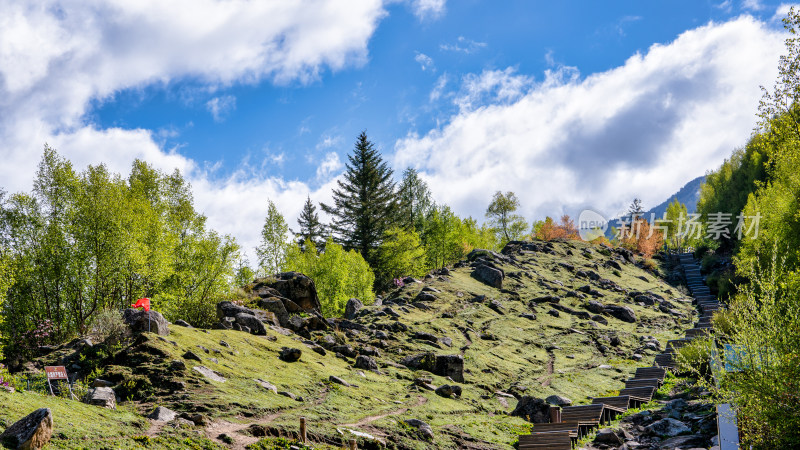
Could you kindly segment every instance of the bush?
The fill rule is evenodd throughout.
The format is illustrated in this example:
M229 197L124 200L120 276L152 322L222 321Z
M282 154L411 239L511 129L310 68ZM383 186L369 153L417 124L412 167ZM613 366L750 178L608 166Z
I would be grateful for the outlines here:
M121 312L113 309L105 309L94 316L92 323L90 336L95 343L104 343L110 348L122 341L128 329L123 319Z
M709 362L712 355L712 350L715 345L714 341L709 338L695 338L692 342L677 350L677 360L680 372L688 373L702 379L706 382L711 382L711 367Z
M306 241L303 250L295 243L289 247L283 267L284 271L298 271L308 276L314 281L318 293L323 314L327 316L337 316L343 314L346 303L349 298L358 298L365 304L371 303L374 297L372 289L375 278L369 265L359 253L353 250L345 251L342 246L330 239L325 243L325 252L318 254L315 245L310 241Z
M659 266L658 262L655 259L651 258L645 258L643 262L644 269L654 272L658 270Z

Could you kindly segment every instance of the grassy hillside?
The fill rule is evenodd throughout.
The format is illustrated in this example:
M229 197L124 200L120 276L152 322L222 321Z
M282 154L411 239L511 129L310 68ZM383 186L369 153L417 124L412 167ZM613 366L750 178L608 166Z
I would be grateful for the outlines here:
M522 419L509 416L521 394L543 398L556 393L579 403L618 390L637 366L650 365L655 351L644 348L643 336L652 336L662 343L678 337L691 321L691 302L682 300L678 291L609 250L579 242L536 244L536 251L507 249L506 256L487 256L506 273L502 289L493 288L475 279L467 261L445 275L430 276L419 283L409 283L386 296L390 315L383 305L365 307L353 322L365 326L364 331L314 332L311 340L346 345L363 354L377 352L378 371L353 368L353 357L338 356L329 349L324 356L311 350L302 337L270 328L266 337L229 330L204 330L172 326L170 336L145 335L105 359L95 357L101 377L117 383L116 391L125 401L114 411L28 392L15 394L0 393L0 418L9 423L38 407L53 408L56 436L52 445L58 448L95 448L103 441L111 448L209 448L246 447L268 436L290 436L298 430L299 417L307 417L309 434L315 442L335 446L359 435L360 448L378 447L377 442L398 448L508 448L530 425ZM414 371L398 363L405 357L426 352L439 355L460 354L464 359L464 383L456 383L426 371ZM604 314L606 322L580 318L565 310L584 311L589 300L630 307L638 319L632 324ZM193 418L198 425L163 425L141 417L157 406L166 406ZM458 384L464 389L461 397L444 398L414 382L418 378L428 378L431 385ZM669 300L677 311L667 312L635 300L635 294L650 292ZM415 417L430 424L436 437L428 444L417 431L402 422ZM278 358L283 346L303 350L298 362L285 362ZM210 380L192 368L203 365L225 378L224 382ZM261 379L300 398L295 400L263 387ZM47 357L52 361L74 352L66 346ZM332 374L355 386L348 387L328 381ZM435 297L415 302L423 288ZM92 364L91 351L82 349L84 364ZM193 351L202 361L185 358L187 351ZM548 312L559 307L558 318ZM635 352L642 356L640 362L632 359Z

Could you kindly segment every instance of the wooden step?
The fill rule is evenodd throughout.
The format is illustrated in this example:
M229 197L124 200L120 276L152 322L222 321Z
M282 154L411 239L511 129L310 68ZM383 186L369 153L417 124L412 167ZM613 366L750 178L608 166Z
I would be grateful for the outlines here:
M657 367L641 367L636 369L634 378L641 379L657 378L659 381L663 381L666 374L665 368Z
M661 380L654 378L633 378L625 381L625 388L648 387L655 387L657 388L661 386Z
M619 395L630 395L628 396L644 399L643 403L649 402L652 398L656 389L652 386L647 387L643 387L631 388L622 389L619 393Z
M561 450L571 450L573 445L573 438L570 431L551 431L547 432L534 432L529 435L520 435L519 440L519 450L525 449L530 450L538 449Z

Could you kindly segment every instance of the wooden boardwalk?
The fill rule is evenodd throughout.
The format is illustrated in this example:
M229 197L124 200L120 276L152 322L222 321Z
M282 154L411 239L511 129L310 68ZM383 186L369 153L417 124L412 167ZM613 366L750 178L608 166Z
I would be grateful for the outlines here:
M590 405L569 406L562 409L560 423L535 424L530 435L520 435L520 449L571 450L579 439L590 433L593 429L610 422L613 418L631 408L636 408L652 400L656 390L660 387L668 370L672 370L677 366L676 352L697 337L704 336L711 332L711 322L714 312L723 307L711 293L700 271L700 266L691 253L684 253L677 255L688 287L700 314L699 318L692 328L686 331L686 338L668 341L665 351L655 357L655 366L637 368L633 378L626 380L624 389L615 397L594 397ZM718 414L718 430L722 449L727 450L739 449L738 431L735 415L731 413L729 405L719 405L717 410L723 409L726 414Z

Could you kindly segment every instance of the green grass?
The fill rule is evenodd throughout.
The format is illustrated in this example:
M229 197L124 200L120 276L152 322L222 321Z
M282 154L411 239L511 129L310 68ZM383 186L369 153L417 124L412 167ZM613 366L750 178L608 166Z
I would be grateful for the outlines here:
M148 352L131 355L137 359L132 368L105 367L137 382L154 374L168 374L186 383L187 393L153 395L137 402L123 402L118 411L109 411L79 403L27 393L7 396L15 401L0 403L0 418L12 421L38 407L52 405L58 432L64 432L68 439L54 439L55 448L81 447L85 443L113 441L122 448L160 448L222 445L221 441L210 442L195 430L166 429L155 438L135 438L146 434L150 424L140 416L160 404L178 411L200 412L212 420L244 425L255 423L296 432L300 416L307 419L309 434L344 444L348 429L365 432L409 448L457 448L460 435L489 445L507 447L531 427L525 420L507 415L516 405L516 399L495 396L495 392L514 389L522 394L543 398L553 394L565 396L578 403L619 390L637 367L652 364L653 353L637 363L630 358L642 335L652 335L665 344L688 326L653 308L631 304L624 294L602 289L604 303L631 306L640 321L632 325L607 316L608 325L592 324L562 311L557 319L547 314L548 304L535 307L536 321L518 316L531 311L529 300L546 295L561 295L561 304L582 312L584 300L565 295L588 282L557 265L567 261L578 270L591 270L629 290L652 291L670 298L680 296L677 290L630 264L622 264L622 270L607 269L603 264L609 257L595 251L590 259L582 254L585 242L555 243L556 255L540 253L518 256L519 267L503 266L507 276L503 286L516 292L518 297L487 286L470 277L470 268L454 269L448 280L425 283L442 291L429 310L393 306L410 333L396 333L378 359L379 363L396 362L408 355L430 350L438 354L459 354L464 347L465 379L462 398L447 399L413 386L413 377L420 375L404 368L382 367L381 374L353 369L350 362L331 355L321 356L307 348L296 335L287 336L268 330L268 336L254 336L235 331L191 329L173 326L166 341L150 336ZM413 417L432 425L436 436L433 443L422 442L402 421ZM409 338L416 330L452 339L452 347L438 348ZM304 398L302 403L271 392L256 384L257 377ZM277 354L283 346L300 348L303 352L301 360L292 364L281 361ZM191 369L200 363L226 377L226 383L209 381ZM424 285L409 284L393 295L412 299ZM174 359L186 362L186 373L173 373L168 365ZM284 442L266 438L256 448L283 448ZM490 298L503 303L504 314L499 314L486 306ZM344 387L327 382L331 374L359 387ZM201 356L203 363L182 359L188 349ZM426 373L437 387L451 381ZM367 322L392 324L393 319L368 317ZM622 341L618 348L611 347L606 340L613 335ZM601 355L594 342L605 342L609 350ZM487 303L472 303L474 295L486 295ZM674 302L678 308L691 312L691 304ZM492 334L497 340L481 340L481 334ZM197 441L190 444L181 441L192 436ZM347 339L352 346L363 345L353 339ZM442 317L445 312L455 314L452 318ZM597 368L608 363L613 369ZM337 338L346 339L344 333L337 333ZM197 346L210 349L209 355ZM547 370L552 358L552 374ZM223 339L231 348L220 345Z

